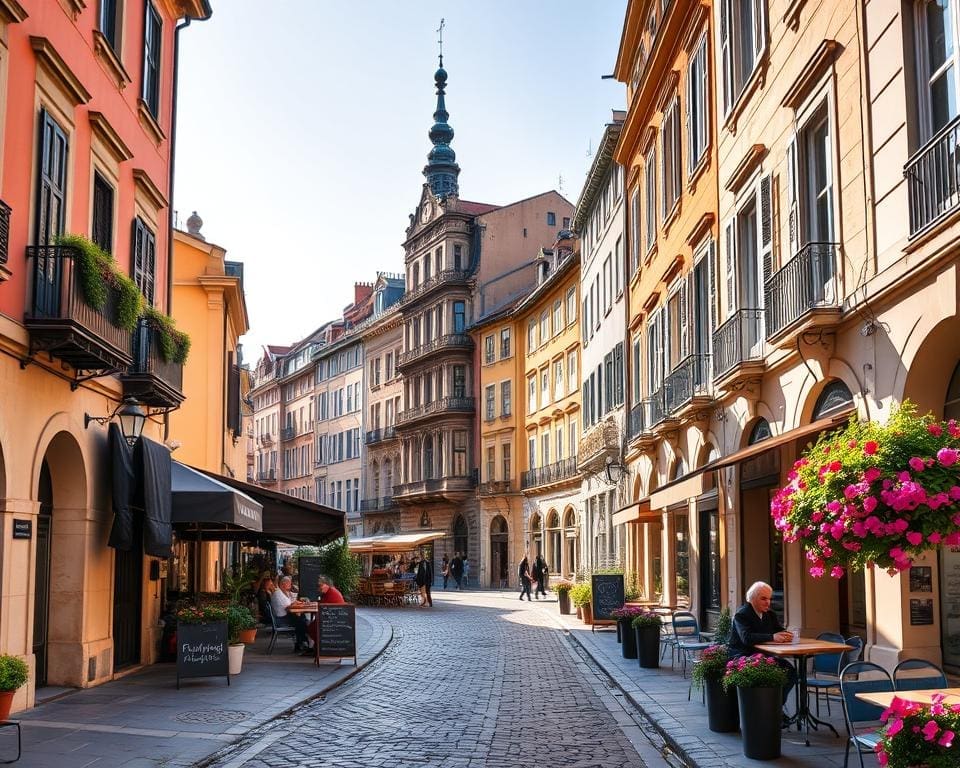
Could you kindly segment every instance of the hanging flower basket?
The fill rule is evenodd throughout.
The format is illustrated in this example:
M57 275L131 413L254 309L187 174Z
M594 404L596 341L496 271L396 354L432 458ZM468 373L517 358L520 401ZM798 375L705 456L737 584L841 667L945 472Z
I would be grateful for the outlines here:
M960 426L953 420L939 423L931 414L917 417L915 405L905 401L891 416L886 425L851 420L844 428L821 437L794 465L789 475L790 484L779 490L770 505L774 523L787 542L799 542L805 550L811 576L841 578L847 569L863 569L873 563L893 574L908 568L916 556L940 544L960 546Z

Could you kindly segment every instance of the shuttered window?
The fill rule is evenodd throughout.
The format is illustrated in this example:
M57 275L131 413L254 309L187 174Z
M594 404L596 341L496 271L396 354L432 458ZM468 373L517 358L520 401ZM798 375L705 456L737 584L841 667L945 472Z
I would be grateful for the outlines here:
M92 241L108 253L112 253L113 214L114 194L113 187L106 181L100 173L95 172L94 177L91 236Z
M146 7L144 29L144 49L142 97L154 118L159 118L160 76L160 67L162 32L162 25L161 18L151 2L147 2Z
M687 95L686 116L688 157L687 170L690 176L698 168L709 144L709 120L708 95L709 91L707 53L707 38L704 34L690 62L687 71Z
M67 173L68 140L66 134L46 110L40 110L40 143L38 163L39 169L37 231L36 245L49 245L63 232L64 226Z
M119 4L118 0L100 0L99 17L99 25L100 31L113 49L115 51L119 51L119 21L118 10Z
M138 216L134 221L133 228L133 279L145 299L150 306L154 305L155 289L156 244L155 235Z
M645 160L645 201L646 235L645 247L648 253L656 243L656 163L655 151L651 149Z
M767 25L767 0L720 0L720 34L721 62L723 73L723 99L724 115L731 110L754 72L766 47Z

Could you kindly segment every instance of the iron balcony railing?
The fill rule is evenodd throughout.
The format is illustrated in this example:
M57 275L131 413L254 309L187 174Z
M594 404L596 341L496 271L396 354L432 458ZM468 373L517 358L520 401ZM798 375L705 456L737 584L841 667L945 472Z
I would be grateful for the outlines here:
M668 413L673 414L696 397L709 394L711 386L710 365L710 355L694 354L684 358L666 378L664 384L665 409Z
M521 484L522 489L532 488L564 481L578 476L577 461L576 457L570 457L545 466L525 471L522 475Z
M665 392L665 388L661 387L652 394L647 400L649 417L648 425L651 429L662 422L668 417L669 413L666 407Z
M273 445L274 441L273 435L269 432L265 432L260 435L259 442L264 446L269 446Z
M276 475L276 468L270 468L272 469L260 470L257 473L257 482L275 482L277 478Z
M398 303L403 306L417 299L435 288L445 284L457 282L463 282L468 278L468 273L463 270L452 269L442 271L434 275L415 288L406 292Z
M908 191L910 236L914 236L960 205L960 115L945 126L908 160L904 168Z
M427 479L400 484L394 486L394 497L447 492L463 491L472 489L476 484L474 478L470 476L444 476L446 477Z
M411 407L397 414L397 425L401 425L436 413L455 412L472 413L475 409L475 397L445 397L424 405Z
M716 330L713 336L713 366L715 379L722 377L736 366L747 361L763 359L764 353L764 311L760 309L741 309L736 312Z
M420 358L442 349L453 348L472 349L473 341L469 335L464 333L453 333L436 338L400 355L398 365L402 366Z
M393 496L386 496L360 500L360 512L370 512L386 510L393 506Z
M133 362L128 372L132 374L151 374L161 379L179 392L182 392L183 364L165 360L163 356L157 330L149 325L142 317L133 335Z
M0 199L0 264L4 264L8 262L9 236L9 225L11 212L12 208Z
M648 434L652 425L651 416L651 401L648 399L644 399L634 405L629 413L628 432L628 440L633 440L644 434Z
M373 430L367 431L365 437L365 444L369 445L379 442L392 439L396 436L396 432L394 424L384 428L380 428Z
M836 271L837 243L813 242L806 245L778 271L765 282L765 314L767 338L772 338L813 309L837 306Z
M288 441L294 439L297 435L297 428L292 426L282 427L280 437L281 441Z

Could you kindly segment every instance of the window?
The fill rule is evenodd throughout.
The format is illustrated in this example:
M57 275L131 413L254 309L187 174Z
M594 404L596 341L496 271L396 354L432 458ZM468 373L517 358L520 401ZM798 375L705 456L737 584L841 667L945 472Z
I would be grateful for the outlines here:
M553 304L552 331L554 336L558 335L564 327L563 320L563 305L561 300L557 299Z
M549 316L547 310L543 310L540 316L539 330L540 338L540 345L546 344L550 337L549 332Z
M651 150L645 160L645 205L646 227L646 240L645 245L647 253L653 248L656 242L656 190L655 151Z
M486 447L486 481L495 481L495 454L496 450L495 446L491 445Z
M458 271L462 270L462 245L458 244L454 244L454 260L453 269Z
M563 397L565 393L563 369L563 361L562 358L553 362L554 394L553 400L558 401Z
M532 436L528 438L528 465L531 470L537 468L536 455L536 438Z
M160 64L162 29L162 21L150 0L146 4L146 14L144 32L144 65L142 91L141 96L154 118L159 118Z
M501 446L502 466L502 478L505 482L511 479L511 444L505 443Z
M505 380L500 384L501 392L501 416L509 416L511 413L511 380Z
M623 287L623 261L622 236L617 238L615 245L614 258L614 294L617 298L621 295Z
M392 352L387 352L385 358L385 380L388 381L392 380L394 376L394 356Z
M642 398L641 391L641 358L640 335L634 336L632 347L632 405L635 406L639 404Z
M593 295L593 322L594 330L599 329L601 318L601 286L600 282L601 278L600 274L597 274L595 279Z
M659 391L663 383L666 364L664 352L665 318L665 308L663 307L654 313L647 325L647 396L653 396Z
M537 327L535 319L531 319L528 324L527 353L529 355L537 348Z
M721 0L720 41L723 76L723 102L724 114L730 112L753 73L765 48L766 42L766 0Z
M455 430L453 433L453 471L455 476L465 476L467 473L467 432L464 430Z
M541 466L547 466L550 462L550 436L549 432L544 432L541 436Z
M568 394L572 394L576 392L579 386L578 369L578 354L577 350L571 350L567 355Z
M492 334L485 337L484 342L484 363L489 364L495 362L495 339Z
M604 383L604 394L603 405L597 416L601 416L607 412L613 407L614 397L613 385L614 379L614 369L613 352L605 354L603 363L604 371L603 377Z
M569 438L568 443L569 443L571 452L573 452L575 446L577 446L579 437L577 429L577 420L571 420L569 426Z
M833 208L833 181L830 127L826 105L822 105L802 128L796 140L788 149L788 168L794 170L790 175L799 187L799 196L796 189L789 189L791 222L795 224L798 212L802 231L800 242L791 242L792 255L805 243L820 242L829 243L834 241Z
M613 353L613 406L622 406L624 402L624 346L623 342L619 342L615 347Z
M668 361L667 359L668 370L672 371L677 368L680 362L686 357L688 340L687 335L687 295L685 282L681 281L669 296L667 304L667 321L669 329L668 335L670 343L667 349Z
M681 190L679 102L675 95L665 110L661 136L661 163L662 203L661 218L665 221L673 210L680 198Z
M432 275L432 269L430 257L428 252L423 258L423 279L425 284L431 279Z
M756 189L741 205L736 215L725 226L726 270L726 301L728 318L738 309L755 310L762 308L764 282L772 271L771 176L761 177ZM744 354L754 357L762 352L763 324L762 314L757 322L747 323L746 338L742 341Z
M547 226L551 226L551 227L556 225L556 217L554 212L550 212L548 211L546 215Z
M134 244L133 264L134 270L133 279L148 305L152 306L154 301L156 246L154 234L138 216L134 222Z
M511 357L511 332L510 328L505 328L500 330L500 359L502 360Z
M119 52L119 44L120 40L119 35L120 23L119 10L120 2L117 0L100 0L99 17L98 21L100 31L115 52Z
M527 378L528 395L528 414L536 413L537 407L536 376L534 375Z
M550 383L549 368L545 367L540 370L540 401L542 407L547 405L550 401Z
M610 308L612 304L612 254L608 254L603 264L603 312L606 313Z
M373 370L374 370L373 383L376 387L380 385L381 369L381 360L378 356L373 362L374 363Z
M941 0L930 2L915 2L915 43L917 50L926 53L917 57L919 114L920 112L920 142L925 142L935 135L957 115L957 50L958 28L957 9L954 0Z
M453 301L454 323L454 333L461 333L464 331L466 323L465 310L465 301Z
M466 397L465 385L466 375L466 369L464 365L453 365L453 397L458 398Z
M495 419L495 404L496 400L495 395L495 385L487 385L484 390L485 400L485 421L491 421Z
M91 236L92 241L106 252L112 253L113 219L114 193L113 188L99 172L95 172L94 176Z
M569 288L566 294L566 319L567 325L573 324L577 318L577 311L576 286Z
M699 166L709 144L709 117L708 96L709 92L707 50L707 36L704 35L689 63L686 84L687 106L686 114L687 130L688 175L692 175Z
M556 461L562 461L564 457L563 452L563 427L561 426L557 428L555 433L556 449Z
M58 235L63 233L65 217L66 197L68 140L65 133L47 111L43 110L40 115L42 130L42 144L38 152L39 172L38 176L40 185L37 218L37 234L36 241L38 245L47 245L53 243Z
M563 217L562 220L562 228L566 230L570 229L570 218L568 217Z

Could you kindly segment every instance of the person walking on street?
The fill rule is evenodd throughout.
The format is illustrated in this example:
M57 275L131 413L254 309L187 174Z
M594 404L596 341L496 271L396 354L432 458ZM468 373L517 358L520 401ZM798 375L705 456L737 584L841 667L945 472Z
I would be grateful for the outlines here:
M530 566L526 554L521 561L518 568L518 574L521 588L521 592L519 598L522 602L525 593L529 602L532 601L530 591L531 587Z
M456 583L458 591L461 587L461 583L463 575L463 561L459 552L456 552L454 557L450 563L450 573Z
M468 580L470 567L468 559L465 554L462 559L462 582L458 588L462 590L464 584L468 584Z
M432 602L431 589L433 578L433 570L432 563L424 557L418 564L415 579L415 583L419 587L421 599L421 607L432 607Z
M545 582L548 570L547 565L542 555L538 554L535 559L532 571L534 580L537 584L534 593L537 600L541 594L546 598Z
M446 553L442 559L442 564L443 588L445 591L447 589L448 581L450 574L450 562Z

